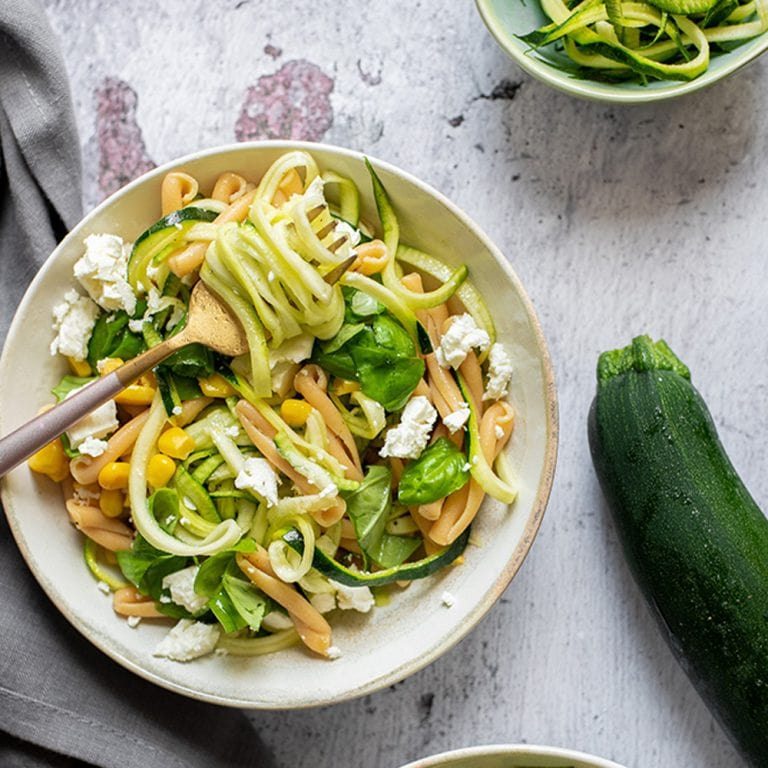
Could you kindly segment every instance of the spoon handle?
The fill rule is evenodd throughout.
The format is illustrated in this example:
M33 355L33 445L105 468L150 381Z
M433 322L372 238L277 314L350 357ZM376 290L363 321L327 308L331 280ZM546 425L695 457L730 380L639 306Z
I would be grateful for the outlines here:
M189 343L183 333L170 338L132 359L116 370L91 382L53 407L31 420L0 440L0 478L35 452L70 428L89 413L116 395L137 378L150 370L173 352Z

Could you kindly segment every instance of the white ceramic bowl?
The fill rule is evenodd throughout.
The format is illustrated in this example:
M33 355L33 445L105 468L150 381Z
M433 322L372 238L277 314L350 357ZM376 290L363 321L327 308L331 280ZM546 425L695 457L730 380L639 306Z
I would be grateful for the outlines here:
M520 495L511 510L493 501L484 504L473 530L480 547L468 547L465 564L413 585L394 598L389 605L363 615L349 611L333 617L333 639L343 656L330 663L295 648L270 656L248 659L212 655L186 664L153 657L151 652L168 629L145 622L134 630L112 612L110 600L100 593L82 561L82 536L69 524L58 487L21 466L5 478L1 497L16 541L32 572L55 605L84 636L119 663L159 685L196 698L236 706L258 708L298 708L340 701L384 688L428 664L466 635L497 600L523 561L540 524L553 479L557 438L557 415L554 383L545 342L528 297L503 255L467 217L439 193L388 164L374 162L399 212L402 240L429 251L454 264L465 261L478 288L484 293L516 368L511 393L519 418L508 450L520 482ZM0 362L0 434L5 434L34 415L41 405L51 400L50 391L64 372L63 362L49 354L52 308L73 283L72 269L87 234L112 231L131 241L158 218L160 181L169 170L184 169L198 178L205 190L222 170L233 170L256 180L280 154L297 147L310 151L322 168L331 168L354 179L364 193L361 212L367 220L376 221L369 180L360 154L334 147L293 142L267 142L221 147L186 157L141 176L95 209L64 239L35 278L16 314ZM449 591L457 602L449 609L441 603L442 592Z
M702 89L733 74L762 54L768 47L768 33L763 33L728 52L712 56L707 70L693 81L652 81L645 85L635 82L614 83L574 78L531 50L528 44L518 38L550 22L541 9L539 0L476 0L476 5L485 24L503 50L526 72L556 89L584 99L616 103L645 103L675 98ZM571 63L567 56L549 46L546 55L554 62Z
M457 750L443 753L410 763L402 768L623 768L619 764L580 752L554 747L527 745L488 745Z

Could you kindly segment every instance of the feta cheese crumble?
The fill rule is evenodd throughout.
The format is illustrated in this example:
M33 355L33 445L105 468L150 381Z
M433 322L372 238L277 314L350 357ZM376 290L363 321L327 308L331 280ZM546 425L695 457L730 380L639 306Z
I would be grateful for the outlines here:
M194 615L207 606L208 598L195 592L194 582L200 567L193 565L165 576L162 582L162 587L169 590L171 599L174 603L184 608Z
M327 649L327 658L330 660L335 660L341 657L341 651L337 646L333 645Z
M268 507L276 506L278 499L278 476L265 458L246 458L241 470L235 479L235 487L240 490L244 489L252 492L265 500Z
M400 423L386 432L384 445L380 452L381 457L418 458L426 446L435 421L437 417L437 412L426 396L416 396L409 401L402 413Z
M454 596L448 591L444 591L441 597L442 604L448 608L452 607L456 601Z
M70 290L65 295L63 301L53 308L53 329L57 334L50 346L51 356L60 353L80 361L86 360L88 352L88 343L99 313L99 308L90 298L80 295L74 290Z
M127 617L127 623L130 628L136 628L141 621L141 617L133 615Z
M74 265L74 275L96 303L107 311L125 310L130 316L134 313L136 306L136 296L126 278L128 258L128 249L121 237L111 234L95 234L85 238L85 253Z
M80 450L80 446L84 444L93 449L95 440L104 438L116 430L119 426L116 406L114 400L109 400L83 418L66 432L72 449ZM69 397L78 390L74 390L66 396ZM89 437L92 442L88 443Z
M440 345L435 352L438 363L445 368L451 367L458 368L464 361L470 350L477 349L483 352L490 344L490 339L487 332L478 327L471 315L465 313L455 317L441 339Z
M107 441L92 436L88 436L82 441L78 447L79 453L95 458L102 455L106 450L108 446Z
M336 591L336 602L339 609L346 610L354 610L363 613L369 612L374 605L374 597L369 587L365 586L353 587L342 584L329 578L329 582Z
M336 608L336 601L333 592L323 592L310 595L310 604L320 613L323 614L330 612Z
M488 363L487 382L485 392L483 396L483 400L498 400L506 396L509 385L513 372L512 364L508 354L502 345L497 342L491 347L488 357Z
M197 622L190 619L182 619L174 626L153 651L153 656L166 658L176 661L185 662L212 653L220 637L220 630L216 625Z
M505 433L503 428L498 424L496 424L494 430L496 438L500 440L501 439L503 438Z
M464 426L467 422L470 416L470 410L469 406L465 404L458 409L448 414L443 418L443 422L451 434L453 434Z

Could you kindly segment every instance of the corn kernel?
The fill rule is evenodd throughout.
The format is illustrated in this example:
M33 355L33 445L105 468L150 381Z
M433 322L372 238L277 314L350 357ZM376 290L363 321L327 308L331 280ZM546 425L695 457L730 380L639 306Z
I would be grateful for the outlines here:
M123 462L108 462L101 470L98 475L98 483L103 489L110 490L127 490L130 471L130 464Z
M182 429L178 427L172 427L160 435L158 442L158 450L166 455L176 459L185 460L193 450L195 446L194 440Z
M82 377L86 377L91 376L92 372L90 364L84 360L78 360L70 356L67 359L70 369L75 376Z
M61 482L69 474L69 462L64 450L60 437L53 441L45 446L30 457L28 461L28 465L31 470L38 473L46 475L56 482Z
M97 367L101 376L105 376L114 371L123 365L124 361L119 358L105 358L100 360Z
M332 387L333 394L340 396L360 390L360 384L355 381L337 378Z
M283 419L289 426L295 427L299 427L304 425L312 411L312 406L305 401L296 399L286 399L281 403L280 412Z
M159 488L167 485L174 473L176 468L175 462L169 456L159 453L153 456L148 463L147 470L147 480L150 486L154 488Z
M136 383L130 385L114 397L115 402L124 405L147 405L151 404L154 397L155 388Z
M106 517L113 518L119 517L123 513L125 497L122 491L117 489L111 490L103 490L100 495L99 500L99 506L102 512Z
M221 398L229 397L237 393L234 389L224 377L219 374L215 373L210 376L198 379L199 386L202 392L206 397Z

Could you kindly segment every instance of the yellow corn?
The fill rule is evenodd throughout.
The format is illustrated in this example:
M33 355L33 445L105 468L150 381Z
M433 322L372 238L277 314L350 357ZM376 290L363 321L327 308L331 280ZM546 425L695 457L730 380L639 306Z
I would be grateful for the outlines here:
M215 373L210 376L198 379L199 386L202 392L206 397L221 398L229 397L237 393L222 375Z
M176 466L174 461L169 456L159 453L153 456L148 463L147 468L147 480L150 486L154 488L159 488L165 486L169 482L175 471Z
M360 390L360 386L358 382L344 379L336 379L332 387L333 394L340 396Z
M64 451L63 445L59 437L31 456L28 461L28 465L31 470L38 473L46 475L56 482L61 482L69 474L69 461Z
M185 460L194 449L195 445L194 440L182 429L178 427L172 427L160 435L158 442L158 450L166 455L176 459Z
M128 386L114 398L115 402L124 405L147 405L151 404L154 397L155 390L153 387L138 383Z
M106 358L98 362L98 369L101 376L105 376L122 366L124 361L119 358Z
M123 490L127 489L130 470L130 464L126 462L108 462L101 470L98 475L98 483L103 489L110 490Z
M99 506L102 512L106 517L113 518L119 517L123 513L124 509L125 496L121 490L114 489L112 490L103 490L100 495L99 500Z
M70 369L75 376L82 377L90 376L92 372L90 364L84 360L78 360L70 356L67 359Z
M281 403L280 412L283 419L289 426L295 427L299 427L304 425L312 411L312 406L304 400L292 399L286 399Z

